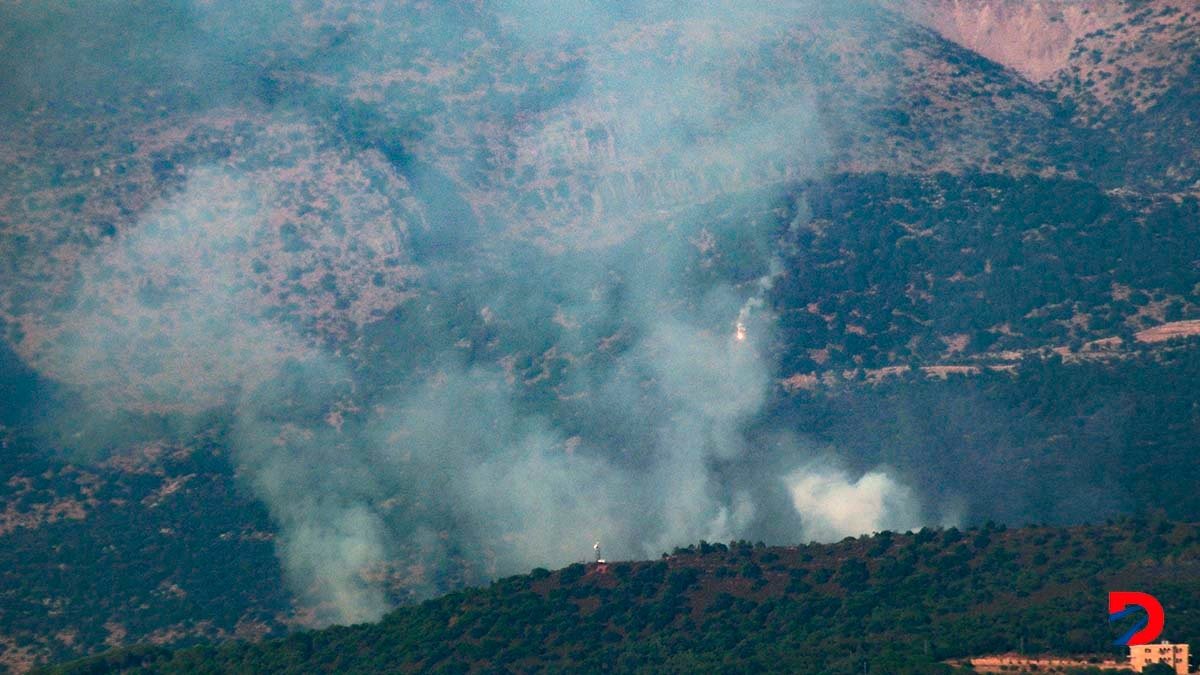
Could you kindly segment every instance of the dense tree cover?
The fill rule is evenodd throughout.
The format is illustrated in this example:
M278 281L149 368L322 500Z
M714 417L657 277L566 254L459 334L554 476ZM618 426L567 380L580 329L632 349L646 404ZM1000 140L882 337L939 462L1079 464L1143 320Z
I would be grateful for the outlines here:
M193 453L131 470L95 467L84 469L49 457L30 446L27 439L0 436L0 464L8 481L0 484L0 504L4 508L0 540L0 633L12 640L12 648L24 648L59 659L75 657L127 641L154 639L170 643L244 633L281 634L291 606L272 541L273 528L263 507L236 487L226 461L214 445L202 446Z
M693 545L657 561L612 563L605 569L582 565L502 579L485 588L462 591L394 612L379 623L306 632L258 644L236 643L171 652L141 648L118 651L54 669L57 673L142 672L589 672L601 670L675 672L860 672L915 673L951 672L944 659L1021 649L1031 653L1120 654L1111 643L1117 629L1106 623L1106 591L1135 588L1157 595L1167 613L1166 639L1195 642L1200 635L1200 526L1157 519L1131 519L1108 525L1070 528L1030 527L1015 530L997 526L898 533L886 532L833 544L778 548L741 542Z
M919 360L1049 346L1080 347L1084 341L1117 336L1129 343L1137 329L1171 320L1200 316L1196 303L1200 271L1192 243L1200 236L1200 203L1194 198L1153 200L1112 194L1091 183L1029 176L1018 178L992 174L912 176L842 176L798 186L783 212L779 250L783 259L772 295L779 320L784 372L799 372L859 366L873 368ZM826 350L820 357L809 350Z

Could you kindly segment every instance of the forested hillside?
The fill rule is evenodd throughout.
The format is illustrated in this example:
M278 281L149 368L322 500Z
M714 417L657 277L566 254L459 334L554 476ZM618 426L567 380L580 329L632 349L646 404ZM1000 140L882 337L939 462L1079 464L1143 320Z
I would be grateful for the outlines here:
M49 671L57 673L147 672L539 672L697 672L950 673L945 659L1024 649L1026 653L1122 655L1112 643L1120 626L1107 625L1107 591L1133 588L1156 595L1167 611L1166 637L1183 643L1200 637L1200 526L1157 519L1075 528L985 526L977 528L876 534L829 545L770 547L746 542L698 543L655 561L576 565L552 573L542 569L396 611L375 624L300 633L281 640L172 651L140 648L117 651Z
M1192 584L1195 528L1161 521L1200 522L1200 181L1200 15L1192 0L888 0L745 3L476 1L182 0L167 2L0 3L0 672L138 645L92 664L149 659L158 667L421 668L645 666L854 670L923 672L953 655L1008 648L1105 649L1100 583ZM436 599L538 566L561 567L601 538L612 556L637 560L700 538L788 544L925 525L931 530L798 549L708 546L659 561L535 574ZM262 647L216 645L382 617L384 624L303 634ZM1172 618L1192 636L1190 605L1173 605ZM1029 523L1096 528L1005 530Z

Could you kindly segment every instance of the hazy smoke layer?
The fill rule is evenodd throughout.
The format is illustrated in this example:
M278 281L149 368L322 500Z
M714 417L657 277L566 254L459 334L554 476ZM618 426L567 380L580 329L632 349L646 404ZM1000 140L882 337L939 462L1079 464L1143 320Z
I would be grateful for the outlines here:
M881 469L856 477L795 440L756 447L745 434L772 387L772 318L763 300L777 271L767 212L781 181L812 174L825 158L819 115L799 62L776 68L770 85L755 89L741 73L774 57L791 24L815 10L805 2L749 11L732 4L596 3L505 2L493 11L457 3L357 7L355 13L319 3L255 7L273 28L259 37L245 30L242 13L208 2L175 6L178 48L193 52L215 101L248 111L242 124L209 124L231 141L220 160L180 161L181 182L81 257L71 302L51 312L23 349L41 370L88 393L98 410L227 411L239 470L280 525L279 553L297 591L318 605L319 620L345 622L375 618L387 608L393 581L429 593L443 587L438 574L459 564L495 575L580 560L598 538L612 557L642 557L702 538L832 539L876 529L912 527L924 516L918 496ZM134 78L134 87L171 87L169 74L156 68ZM98 66L96 79L72 82L85 95L95 94L108 72ZM15 77L36 91L38 65L24 62ZM746 192L758 214L741 216L729 197ZM61 8L51 13L69 33L82 19Z

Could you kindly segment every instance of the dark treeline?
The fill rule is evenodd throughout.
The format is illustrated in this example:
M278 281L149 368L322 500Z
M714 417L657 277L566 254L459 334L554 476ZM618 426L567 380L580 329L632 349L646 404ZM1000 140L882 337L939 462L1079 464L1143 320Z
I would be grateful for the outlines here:
M1193 573L1200 561L1200 528L1152 517L1083 528L1028 527L1014 530L992 525L967 529L934 529L849 538L837 544L779 548L741 541L688 546L658 561L611 563L604 572L583 564L502 579L485 588L455 593L389 614L382 622L301 633L255 645L238 643L176 651L145 646L119 650L50 670L55 673L156 672L632 672L641 670L703 672L952 673L946 659L1010 651L1119 657L1123 650L1111 644L1123 627L1106 624L1106 592L1118 586L1151 592L1163 602L1168 619L1166 637L1176 642L1200 639L1200 578Z

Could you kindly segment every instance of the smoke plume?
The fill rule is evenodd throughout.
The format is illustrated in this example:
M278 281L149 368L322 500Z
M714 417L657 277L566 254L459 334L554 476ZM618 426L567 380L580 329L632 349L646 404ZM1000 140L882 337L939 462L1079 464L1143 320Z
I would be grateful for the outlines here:
M252 5L271 31L246 31L246 18L225 3L175 3L160 18L174 32L132 42L119 61L103 61L103 45L81 44L51 64L21 62L11 76L29 97L93 97L119 69L124 97L179 93L178 132L151 117L113 122L138 131L145 162L159 172L159 193L104 240L81 249L65 302L24 323L22 353L37 369L85 393L98 415L136 409L190 416L219 409L226 416L237 470L279 524L278 551L292 585L326 623L375 619L393 603L391 578L426 595L448 587L440 577L457 564L489 576L581 560L598 539L612 558L649 556L700 539L828 540L877 529L910 527L927 518L918 495L880 467L859 475L799 440L758 447L748 434L775 386L773 320L767 298L778 269L769 212L786 182L815 174L828 159L822 119L802 60L790 61L793 25L823 10L804 2L747 10L741 2L682 7L670 2L563 3L513 1L482 9L466 3L364 4L352 13L321 3ZM59 6L43 24L20 8L10 33L44 41L77 33L89 20ZM49 93L36 85L68 64L99 59ZM170 61L141 58L170 41ZM213 139L198 159L178 149ZM770 65L768 84L742 76Z

